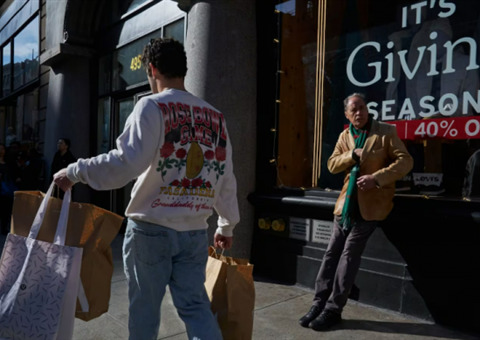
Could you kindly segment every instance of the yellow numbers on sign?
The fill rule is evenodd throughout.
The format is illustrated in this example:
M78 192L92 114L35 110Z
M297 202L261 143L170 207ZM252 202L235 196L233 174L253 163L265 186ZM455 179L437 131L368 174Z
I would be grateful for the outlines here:
M130 69L133 71L135 71L141 68L142 65L141 60L141 56L139 53L139 55L132 58L131 61Z

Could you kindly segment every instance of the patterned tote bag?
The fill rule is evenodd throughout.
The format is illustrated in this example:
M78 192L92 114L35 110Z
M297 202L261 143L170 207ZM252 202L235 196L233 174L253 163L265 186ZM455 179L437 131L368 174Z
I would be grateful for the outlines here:
M47 210L54 186L53 182L38 209L28 237L8 233L0 261L0 339L50 339L67 340L72 338L77 294L79 289L82 248L65 246L65 239L71 194L70 190L65 193L53 243L42 241L36 239Z

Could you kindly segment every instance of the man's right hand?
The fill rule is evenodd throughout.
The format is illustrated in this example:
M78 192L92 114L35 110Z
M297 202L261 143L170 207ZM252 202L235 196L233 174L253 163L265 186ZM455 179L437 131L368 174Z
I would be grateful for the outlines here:
M54 174L53 178L55 183L58 187L64 191L66 191L71 188L75 184L67 178L67 169L65 168Z
M361 159L362 151L363 153L363 148L357 148L353 150L355 151L354 152L358 158L359 159Z

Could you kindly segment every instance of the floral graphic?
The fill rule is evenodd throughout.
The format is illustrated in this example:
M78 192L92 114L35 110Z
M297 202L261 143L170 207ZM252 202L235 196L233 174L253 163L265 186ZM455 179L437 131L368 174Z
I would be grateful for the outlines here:
M186 150L182 148L176 151L176 157L180 159L186 158L185 157L187 154Z
M173 143L167 142L161 147L160 152L161 157L166 158L167 158L172 154L174 150L174 146Z
M214 158L215 154L212 150L208 150L205 152L205 156L204 154L205 159L210 160L212 160Z
M219 162L224 161L225 161L226 157L226 149L223 147L218 146L215 151L215 156L216 158Z
M207 170L209 174L212 169L216 172L216 177L217 181L220 176L224 174L224 172L225 164L220 163L226 160L226 151L225 147L217 146L214 153L212 150L208 150L205 154L205 159L204 166ZM212 159L215 157L215 160Z
M168 169L172 169L177 168L178 172L180 172L182 168L186 166L188 155L187 149L183 148L176 150L174 144L171 142L165 142L159 150L161 158L158 163L157 171L161 172L162 180L167 173ZM203 154L203 166L209 174L213 170L216 174L216 180L218 181L219 177L224 174L226 155L226 147L218 146L213 150L206 150ZM190 180L186 177L181 180L182 181L176 180L171 183L172 186L193 187L193 188L197 187L210 188L212 184L199 177ZM202 149L198 148L201 158L202 154ZM188 174L188 166L187 168L187 176Z
M190 187L191 183L191 181L189 179L185 178L183 178L181 182L181 186L186 188Z
M200 177L194 178L196 179L190 180L186 177L180 180L175 180L170 183L170 186L176 187L191 188L211 188L212 186L210 182Z
M167 169L171 169L174 167L178 169L178 172L185 166L186 162L185 158L187 153L185 149L183 148L178 149L175 153L175 158L170 158L175 150L173 143L169 142L165 142L163 146L162 146L160 150L160 154L163 159L161 159L158 164L157 171L161 172L162 178L166 175Z

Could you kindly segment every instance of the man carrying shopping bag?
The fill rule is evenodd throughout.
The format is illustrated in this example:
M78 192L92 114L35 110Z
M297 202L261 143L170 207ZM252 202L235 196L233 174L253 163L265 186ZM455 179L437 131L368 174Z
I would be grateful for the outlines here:
M12 234L8 234L0 262L0 338L25 340L34 339L57 340L67 340L72 338L77 297L79 291L80 271L83 249L77 247L65 246L65 242L71 191L67 190L65 194L53 243L38 240L37 236L44 220L54 186L53 182L39 208L30 230L28 237Z
M123 248L123 255L129 290L129 327L130 339L156 339L160 324L160 306L168 284L175 305L186 326L189 339L213 340L222 338L218 325L210 309L210 303L204 287L206 262L208 256L207 219L215 208L219 216L218 225L213 242L216 247L227 249L232 245L233 229L239 218L235 177L233 173L232 149L224 115L208 103L184 90L184 79L187 70L186 55L182 44L171 39L152 39L144 49L142 59L153 94L140 99L127 120L124 131L117 139L117 148L109 152L89 159L80 159L54 175L55 182L64 190L68 190L76 182L86 183L96 190L108 190L121 187L136 178L130 201L125 214L128 218Z

